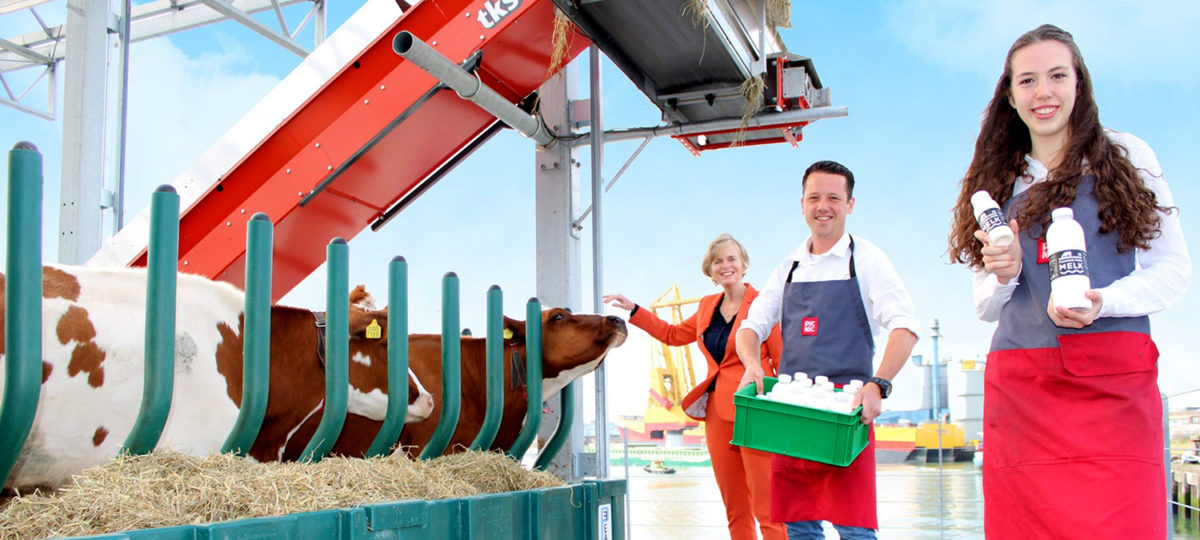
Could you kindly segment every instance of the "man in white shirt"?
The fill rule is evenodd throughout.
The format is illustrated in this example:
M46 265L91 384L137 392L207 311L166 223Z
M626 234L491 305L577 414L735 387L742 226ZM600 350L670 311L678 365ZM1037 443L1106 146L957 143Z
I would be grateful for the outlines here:
M780 323L784 344L779 373L805 372L812 378L822 374L838 385L857 379L866 383L854 397L854 406L863 405L862 422L869 425L881 411L881 400L890 394L892 380L906 362L917 339L919 328L909 295L884 252L865 239L845 233L845 220L854 207L852 171L837 162L821 161L810 166L803 175L803 213L812 235L775 269L751 307L736 337L737 352L747 371L739 387L754 383L762 393L763 370L758 364L760 344L775 324ZM844 539L873 538L878 527L875 501L874 438L872 429L869 446L846 468L778 455L773 456L772 520L787 522L789 539L823 538L821 521L830 521ZM874 335L887 333L887 341L879 368L873 371Z

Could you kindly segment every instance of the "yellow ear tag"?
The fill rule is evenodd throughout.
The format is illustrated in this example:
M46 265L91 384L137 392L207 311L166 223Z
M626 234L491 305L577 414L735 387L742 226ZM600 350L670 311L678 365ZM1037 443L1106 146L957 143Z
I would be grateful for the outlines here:
M374 318L365 329L365 337L368 339L380 339L382 336L382 328Z
M514 335L511 329L505 328L503 331L503 339L512 339Z

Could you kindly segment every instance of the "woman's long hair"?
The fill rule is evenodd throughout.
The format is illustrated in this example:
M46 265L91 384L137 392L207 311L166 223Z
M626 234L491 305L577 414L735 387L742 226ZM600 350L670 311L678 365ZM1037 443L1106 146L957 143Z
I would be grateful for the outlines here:
M1026 204L1017 209L1016 217L1021 230L1026 232L1033 224L1047 225L1052 208L1071 205L1084 172L1096 175L1095 194L1098 200L1102 233L1119 231L1119 251L1124 252L1131 248L1148 249L1150 240L1159 234L1160 216L1155 195L1144 183L1127 157L1127 151L1111 142L1100 122L1091 78L1071 34L1048 23L1022 35L1008 51L1003 72L984 115L972 162L961 184L962 190L954 209L949 240L949 252L952 261L978 268L983 266L978 240L972 235L978 228L970 202L971 194L986 189L1001 206L1012 197L1014 181L1025 173L1025 156L1032 148L1029 130L1009 101L1012 78L1012 58L1016 51L1037 42L1052 40L1065 44L1072 54L1077 83L1075 103L1067 124L1067 144L1060 162L1050 173L1047 180L1031 187Z

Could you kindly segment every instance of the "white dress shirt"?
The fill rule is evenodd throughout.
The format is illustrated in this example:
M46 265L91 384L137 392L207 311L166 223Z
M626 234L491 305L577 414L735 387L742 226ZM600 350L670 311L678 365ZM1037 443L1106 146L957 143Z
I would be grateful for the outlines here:
M917 336L921 336L920 325L914 314L913 302L890 261L882 250L864 238L855 235L855 264L862 302L868 317L872 335L888 334L898 328L905 328ZM768 335L771 328L782 320L782 298L785 281L794 262L798 262L791 282L808 282L849 279L850 235L844 233L829 251L815 256L810 251L811 237L794 250L772 273L751 306L741 328L753 330L761 342Z
M1191 264L1183 234L1178 211L1166 213L1160 211L1161 234L1149 241L1150 249L1136 249L1136 267L1132 273L1099 290L1103 303L1097 317L1130 317L1146 315L1160 311L1171 305L1187 291L1191 275ZM1174 207L1174 200L1153 150L1141 139L1127 133L1106 130L1110 140L1127 151L1127 156L1148 188L1156 194L1158 206ZM1002 286L995 276L982 268L975 270L973 292L977 314L982 321L997 322L1003 307L1011 297L1018 283L1017 278ZM1025 174L1014 183L1013 198L1033 185L1046 180L1048 171L1045 165L1027 155Z

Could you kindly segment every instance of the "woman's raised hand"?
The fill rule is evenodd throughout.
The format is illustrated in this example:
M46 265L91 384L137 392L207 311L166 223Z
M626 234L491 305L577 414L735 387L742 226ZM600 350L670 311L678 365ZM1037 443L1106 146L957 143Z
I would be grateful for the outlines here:
M620 294L609 294L602 297L603 303L609 304L621 309L628 310L632 310L636 304Z
M1022 255L1019 238L1019 229L1016 219L1010 221L1010 227L1013 231L1014 241L1007 246L993 246L988 240L988 234L981 230L974 232L975 237L983 243L981 250L985 270L995 275L1001 284L1007 284L1019 275L1022 266L1021 261Z

